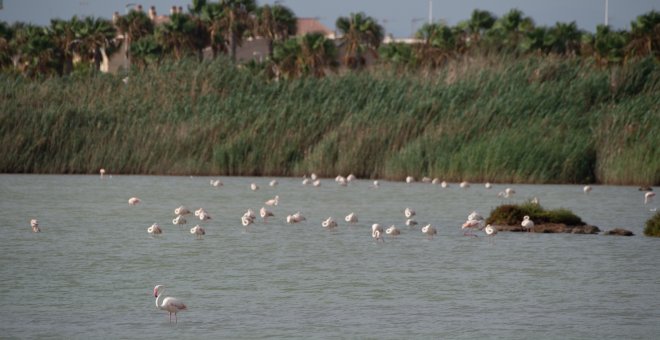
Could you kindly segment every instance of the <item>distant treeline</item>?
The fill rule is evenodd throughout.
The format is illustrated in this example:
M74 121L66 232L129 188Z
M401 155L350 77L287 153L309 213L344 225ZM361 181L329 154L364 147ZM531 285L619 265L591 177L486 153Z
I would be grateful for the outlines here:
M361 178L402 179L409 175L435 177L449 181L472 181L550 183L660 184L660 67L655 57L631 60L622 65L603 67L594 59L552 55L516 57L503 54L489 54L450 59L437 69L411 70L382 66L363 71L323 77L303 77L277 81L254 74L251 68L236 68L228 57L199 62L196 58L162 62L157 69L131 71L128 76L99 74L31 79L18 75L0 74L0 172L25 173L96 173L102 167L115 174L229 175L298 176L313 172L326 177L352 173Z

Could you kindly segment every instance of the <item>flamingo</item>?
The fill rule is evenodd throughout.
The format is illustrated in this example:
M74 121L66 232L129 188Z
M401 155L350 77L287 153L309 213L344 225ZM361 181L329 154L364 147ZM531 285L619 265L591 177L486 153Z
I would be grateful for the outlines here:
M299 212L296 212L296 213L292 215L288 215L286 221L290 224L298 223L303 221L307 219Z
M103 179L106 172L107 171L103 168L102 168L99 170L100 178Z
M266 201L265 204L269 206L277 206L279 203L279 197L277 194L275 197Z
M490 182L486 182L485 185L484 185L486 189L491 189L492 187L492 186Z
M346 182L351 182L355 180L356 180L356 176L355 175L351 173L351 174L348 175L346 179L348 181Z
M210 185L214 187L216 187L223 186L223 183L219 180L210 180Z
M644 203L645 205L652 202L653 198L654 197L656 196L655 192L649 192L651 191L647 192L646 192L644 196Z
M250 185L250 189L253 191L259 190L259 186L255 183L251 183Z
M174 225L182 225L188 223L182 215L178 215L177 217L172 220L174 221L172 221Z
M583 187L583 191L585 194L589 194L592 190L592 187L588 185L587 185Z
M321 223L322 227L330 229L337 227L337 223L336 222L332 217L329 217Z
M424 176L426 177L423 177L421 181L423 182L421 183L429 183L431 182L431 178Z
M39 227L38 220L36 219L31 219L30 225L31 224L32 231L36 233L41 232L41 231Z
M306 174L303 178L302 184L304 185L308 185L311 181L310 179L306 177Z
M407 219L405 223L407 225L405 226L413 227L419 223L415 220L411 218L410 218L408 219Z
M440 180L438 178L434 178L431 183L433 184L437 184L436 185L440 183Z
M175 318L175 323L178 323L177 313L181 311L187 310L187 306L183 302L176 298L170 297L164 297L163 294L165 286L161 285L156 285L154 288L154 296L156 299L156 307L169 313L169 320L171 324L171 315L174 314Z
M260 212L260 217L266 222L268 217L270 217L274 216L273 212L272 212L268 210L264 207L261 207Z
M241 218L241 222L244 227L248 227L251 223L252 225L254 221L254 219L249 216L245 215L244 214Z
M318 177L317 176L315 173L311 173L310 178L312 181L316 181Z
M416 212L412 209L408 207L404 209L404 214L406 218L410 218L416 214Z
M157 235L162 234L162 230L160 227L157 223L153 223L147 230L147 232L152 235Z
M372 238L374 238L377 242L379 241L383 241L384 243L384 239L382 237L383 232L383 228L380 224L376 223L372 225Z
M475 211L474 211L468 215L468 217L467 221L463 224L461 228L466 231L464 232L464 236L477 236L471 231L475 228L481 229L483 227L484 219L480 214Z
M205 229L202 227L198 225L196 225L196 226L190 229L190 233L196 235L197 240L198 239L201 239L204 234L205 236Z
M174 209L175 216L176 215L186 215L191 214L191 211L187 209L187 208L183 206L179 206L178 208Z
M372 186L370 187L375 188L379 188L379 182L378 180L374 180Z
M346 178L340 175L336 177L335 181L341 186L347 186L348 182Z
M387 235L394 236L400 235L400 230L393 225L392 225L386 229L385 232Z
M313 183L312 183L314 187L319 187L321 184L320 179L315 180Z
M269 186L274 187L278 185L278 181L274 179L270 181Z
M200 212L199 216L198 216L201 221L204 221L212 219L212 217L205 211L201 211L203 212Z
M203 209L205 208L200 208L196 210L195 209L194 215L198 217L203 213L205 213L207 212Z
M466 181L464 181L459 184L460 188L462 188L466 189L470 187L470 183Z
M405 180L407 184L408 183L409 184L414 182L415 181L413 176L407 176Z
M484 232L489 236L494 236L498 232L496 228L495 228L489 224L484 228Z
M243 215L243 216L248 218L252 220L254 220L256 219L256 215L255 213L252 209L248 208L244 214Z
M358 222L358 218L356 214L353 212L350 213L350 214L345 217L345 221L353 224Z
M521 226L527 230L529 232L531 232L534 227L534 223L530 218L528 215L524 216L522 223L521 221Z
M421 230L424 234L428 235L429 239L432 239L434 235L438 234L437 233L437 229L430 224L425 225Z
M140 203L142 201L139 198L135 197L131 197L130 199L129 197L128 203L130 206L134 206Z
M441 187L443 188L447 188L449 186L447 182L446 181L442 181L441 183Z

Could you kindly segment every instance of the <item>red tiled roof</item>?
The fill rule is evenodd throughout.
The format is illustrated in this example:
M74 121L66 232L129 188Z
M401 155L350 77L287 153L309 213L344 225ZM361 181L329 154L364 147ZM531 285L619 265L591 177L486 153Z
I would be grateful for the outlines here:
M325 35L330 35L334 34L334 32L321 23L319 20L312 18L297 18L297 30L296 35L300 36L309 33L319 32Z

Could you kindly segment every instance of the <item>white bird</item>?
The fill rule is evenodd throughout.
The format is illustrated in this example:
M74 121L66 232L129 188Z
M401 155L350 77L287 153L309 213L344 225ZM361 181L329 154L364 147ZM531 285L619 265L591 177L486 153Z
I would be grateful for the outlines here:
M446 181L442 181L441 183L441 187L443 188L447 188L449 186L447 182Z
M241 222L244 227L250 226L249 225L254 223L254 219L249 216L245 215L244 214L241 218Z
M415 181L413 176L407 176L405 180L407 184L408 183L409 184L414 182Z
M32 231L36 233L41 232L41 231L39 227L38 220L36 219L31 219L30 225L31 224Z
M534 223L530 218L528 215L524 216L522 223L521 221L521 226L527 230L525 231L531 232L534 227Z
M157 223L153 223L147 230L147 232L152 235L157 235L162 234L162 230L160 227Z
M379 182L378 180L374 180L373 183L374 184L370 187L375 188L379 188Z
M278 181L274 179L270 181L269 185L272 187L274 187L278 185Z
M312 183L314 187L319 187L321 184L320 179L315 180L313 183Z
M277 206L279 203L279 197L277 194L274 198L270 199L265 202L265 205L272 206Z
M431 183L433 184L437 184L436 185L440 183L440 180L438 178L434 178Z
M175 225L182 225L188 223L182 215L179 215L173 219L172 223Z
M348 181L346 182L351 182L355 180L356 180L356 176L355 175L351 173L351 174L348 175L346 179Z
M476 228L479 229L483 229L484 219L480 214L475 211L474 211L468 215L468 218L466 222L462 225L461 230L465 230L464 235L467 236L477 236L471 231Z
M173 313L175 317L175 323L178 323L177 312L183 311L187 309L187 306L183 302L176 298L172 297L164 297L163 294L165 286L161 285L154 286L154 295L156 299L156 307L169 313L169 319L171 324L171 317Z
M196 225L196 226L190 229L190 233L196 235L196 238L201 239L204 234L205 236L205 229L202 227L198 225Z
M485 185L484 185L486 189L491 189L492 187L492 186L490 182L486 182Z
M202 208L198 208L200 209L195 210L194 215L199 217L202 213L206 213L206 211Z
M251 183L250 185L250 189L253 191L259 190L259 186L255 183Z
M191 214L191 211L185 207L183 206L179 206L178 208L174 209L175 216L176 215L186 215Z
M514 189L510 188L506 188L505 191L505 195L507 198L511 196L517 192Z
M350 214L345 217L345 221L353 224L358 222L358 218L356 214L353 212L350 213Z
M466 181L464 181L459 184L460 188L464 188L465 189L470 187L470 183Z
M392 236L396 236L401 234L400 230L393 225L389 227L385 230L385 232L386 234Z
M489 224L484 228L484 231L487 235L492 236L494 236L498 232L496 228L495 228Z
M212 219L212 217L205 211L201 211L199 215L198 216L201 221L204 221Z
M135 197L131 197L130 199L129 197L128 204L132 206L139 204L142 201L139 198Z
M408 207L404 209L404 214L406 218L410 218L416 214L416 212L412 209Z
M210 185L214 187L216 187L223 186L223 183L219 180L210 180Z
M315 173L311 173L310 178L312 181L318 180L317 179L317 175Z
M336 177L335 180L340 186L347 186L348 182L346 178L340 175Z
M261 207L260 212L260 217L265 221L266 221L268 217L272 217L274 216L273 212L272 212L268 210L264 207Z
M306 177L306 174L303 178L302 184L304 185L308 185L311 181L310 179Z
M644 203L645 205L652 202L654 197L656 196L655 192L654 192L648 191L650 192L646 192L644 196Z
M422 233L426 234L429 238L433 238L433 236L437 234L437 229L430 224L428 224L421 229Z
M321 223L322 227L330 229L337 227L337 223L336 222L332 217L329 217Z
M424 176L426 177L423 177L421 181L424 183L429 183L431 182L431 178Z
M384 241L384 239L382 237L383 232L383 228L380 224L376 223L372 225L372 238L373 238L377 241Z
M129 77L127 76L123 78L122 77L122 81L124 84L128 84L129 80Z
M243 215L245 217L247 217L251 219L251 220L255 220L256 219L256 215L254 211L250 208L249 207Z
M100 178L103 179L106 172L107 171L103 168L102 168L99 170Z
M288 215L286 221L290 224L298 223L303 221L307 219L299 212L296 212L296 213L292 215Z
M408 219L407 219L405 223L407 225L405 226L413 227L419 223L415 220L411 218L410 218Z
M592 187L588 185L587 185L583 187L583 191L585 194L589 194L592 190Z

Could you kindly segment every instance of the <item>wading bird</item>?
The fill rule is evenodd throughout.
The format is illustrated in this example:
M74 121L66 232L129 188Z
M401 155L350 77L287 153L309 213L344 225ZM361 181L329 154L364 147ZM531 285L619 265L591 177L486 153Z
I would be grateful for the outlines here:
M165 287L162 285L158 285L154 287L154 296L156 299L156 307L169 313L169 320L171 324L171 315L174 314L175 318L175 323L178 323L177 313L186 310L187 306L183 302L176 298L172 297L164 297L163 294Z

